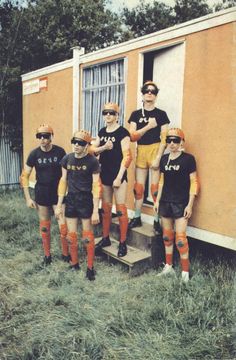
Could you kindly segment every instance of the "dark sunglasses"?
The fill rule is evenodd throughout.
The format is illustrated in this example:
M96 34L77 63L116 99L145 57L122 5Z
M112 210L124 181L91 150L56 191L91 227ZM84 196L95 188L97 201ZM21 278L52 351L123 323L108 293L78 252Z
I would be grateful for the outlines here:
M87 145L87 142L84 140L73 138L71 140L71 144L81 146L83 147Z
M103 116L108 115L108 114L112 116L115 116L117 114L116 111L112 110L103 110L102 113Z
M180 144L181 140L181 138L179 137L167 137L166 139L166 143L169 144L172 142L175 144Z
M47 139L47 140L51 138L51 134L49 133L38 133L37 135L36 133L36 138L39 139Z
M142 94L146 94L151 93L149 94L157 95L158 92L154 89L144 89L142 92Z

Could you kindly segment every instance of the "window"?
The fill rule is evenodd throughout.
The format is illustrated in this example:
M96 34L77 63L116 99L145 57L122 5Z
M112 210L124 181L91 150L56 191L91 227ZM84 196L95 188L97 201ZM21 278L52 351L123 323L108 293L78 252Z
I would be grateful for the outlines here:
M121 125L123 125L124 119L124 92L125 88L124 81L124 60L122 59L116 61L100 64L83 69L83 127L92 133L93 137L97 136L98 132L104 125L102 114L102 107L107 102L116 102L120 107L120 111L119 120Z

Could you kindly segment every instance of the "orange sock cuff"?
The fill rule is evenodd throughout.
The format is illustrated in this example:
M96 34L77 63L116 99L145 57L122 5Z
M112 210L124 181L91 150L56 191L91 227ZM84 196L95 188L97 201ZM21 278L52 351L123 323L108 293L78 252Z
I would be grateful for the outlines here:
M65 224L61 224L60 227L60 235L62 236L66 236L67 234L67 225Z
M163 232L163 239L165 246L172 246L174 242L174 231L169 229L165 229L164 227Z
M173 254L166 254L166 264L171 265L172 265L173 261Z
M49 220L40 220L40 234L42 238L42 243L44 251L44 255L48 257L49 255L50 257L50 233L51 221Z
M88 241L86 242L85 240L85 244L87 252L87 267L90 269L94 268L93 267L94 259L95 250L94 235L92 231L83 231L82 233L83 239L87 239Z
M40 220L40 234L41 232L45 233L50 232L51 222L51 220Z
M183 258L180 259L181 263L182 271L184 271L189 272L190 264L189 259L181 259Z
M74 265L78 263L78 236L76 232L69 232L67 236L68 241L69 245L71 260L71 265Z

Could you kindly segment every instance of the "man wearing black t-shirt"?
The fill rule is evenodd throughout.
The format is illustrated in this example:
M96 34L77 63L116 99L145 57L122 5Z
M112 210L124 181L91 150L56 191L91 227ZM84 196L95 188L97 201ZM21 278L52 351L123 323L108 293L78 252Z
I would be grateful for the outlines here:
M52 207L54 210L58 200L57 193L57 189L61 174L61 169L60 162L65 154L64 149L56 145L52 144L53 130L50 125L41 125L37 130L36 137L40 142L40 146L34 149L29 155L20 179L23 188L26 201L28 207L37 209L40 223L40 231L44 252L44 264L47 265L51 263L50 242L51 210ZM62 254L62 259L67 262L69 261L68 246L66 238L67 230L63 211L58 221L60 231ZM35 200L31 199L29 189L29 177L34 167L36 172Z
M65 215L68 228L68 237L71 260L71 269L76 270L80 269L78 253L78 219L82 220L82 239L87 251L87 269L86 276L90 281L95 280L95 271L93 266L95 246L92 224L97 224L99 220L98 210L99 200L101 196L101 186L99 174L100 172L100 166L98 160L92 155L88 154L88 147L91 140L90 134L86 130L81 130L75 132L71 141L74 152L69 154L65 155L61 161L62 169L62 176L58 188L58 193L59 197L56 211L56 215L60 217L63 199L68 187L68 193L66 199Z
M137 110L132 113L128 121L130 124L130 129L131 141L137 141L137 153L135 165L135 183L134 187L135 203L135 211L134 218L130 221L129 226L130 230L135 227L142 226L141 219L141 210L144 197L145 185L149 169L151 169L151 185L150 189L153 200L155 202L157 191L157 186L160 173L159 168L160 160L166 146L165 139L169 121L166 112L155 107L156 98L159 90L156 84L151 81L147 81L143 86L141 90L143 97L143 105L142 109ZM157 213L154 222L154 229L157 230L158 223Z
M93 146L95 152L101 155L99 159L101 166L101 179L103 188L102 199L102 205L103 233L103 237L100 242L96 245L96 252L99 253L102 248L111 245L111 242L109 236L112 214L112 205L113 195L114 195L116 206L116 211L119 219L120 235L117 257L124 257L127 253L127 248L126 241L128 225L128 219L126 202L127 182L127 170L132 160L130 148L130 135L127 129L126 129L118 123L119 110L119 106L115 103L110 102L105 104L102 112L106 126L100 130Z
M186 283L189 279L189 247L186 232L188 221L192 214L192 210L195 197L198 193L199 185L196 170L196 162L193 155L183 152L184 134L182 130L178 128L173 128L168 131L166 139L167 145L170 153L162 156L160 164L160 168L161 174L159 184L159 189L155 205L157 211L161 216L163 231L163 237L166 255L166 263L160 275L174 274L174 270L172 266L173 256L173 245L175 240L178 251L179 251L182 271L182 280Z

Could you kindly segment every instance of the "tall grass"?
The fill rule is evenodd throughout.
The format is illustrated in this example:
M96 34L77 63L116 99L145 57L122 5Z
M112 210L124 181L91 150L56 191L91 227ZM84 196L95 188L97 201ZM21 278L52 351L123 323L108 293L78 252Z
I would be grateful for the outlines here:
M21 193L17 191L0 193L0 271L1 275L0 288L0 360L58 359L75 360L115 360L144 359L149 360L234 359L236 355L234 343L235 337L235 269L233 265L234 255L212 247L207 256L197 250L196 241L192 246L192 278L188 284L181 283L179 278L180 270L177 266L177 278L156 278L156 271L152 270L138 277L130 278L124 268L119 265L110 265L97 259L96 264L97 275L95 283L85 280L86 259L84 253L80 254L82 265L82 272L70 272L68 265L61 262L57 226L53 225L52 251L54 260L51 266L45 268L41 266L42 256L41 242L39 237L37 214L32 210L26 208Z

